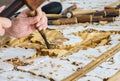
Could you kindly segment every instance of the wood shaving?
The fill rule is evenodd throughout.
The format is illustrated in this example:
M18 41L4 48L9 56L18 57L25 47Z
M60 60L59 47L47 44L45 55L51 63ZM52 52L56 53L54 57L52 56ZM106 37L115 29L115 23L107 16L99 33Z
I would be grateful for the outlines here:
M64 56L67 52L67 50L55 49L42 49L41 51L42 53L40 54L44 55L48 54L50 56L55 56L60 57Z
M20 66L24 66L29 65L34 63L32 62L26 63L22 61L17 58L11 58L13 59L8 59L3 61L6 62L10 63L14 65L14 67Z
M6 77L10 80L11 80L15 77L11 76Z
M103 46L107 44L109 41L109 39L105 39L101 40L101 42L99 44L99 46Z
M21 75L17 77L19 77L19 79L23 79L25 78Z
M9 39L5 40L8 42L4 43L3 44L4 47L6 45L12 47L20 46L18 47L30 48L37 49L37 55L33 56L31 56L31 58L35 58L39 55L48 55L52 57L54 56L57 57L63 57L67 55L69 55L76 52L81 49L86 50L86 49L91 47L93 48L97 46L103 46L108 44L110 40L110 35L115 34L120 34L120 31L100 31L92 29L90 29L86 30L73 33L71 33L77 36L79 36L84 40L80 42L75 44L66 45L62 45L63 43L64 42L69 40L65 38L61 32L51 29L48 29L44 31L45 34L49 43L50 43L51 49L46 49L46 46L43 39L40 34L36 31L34 32L30 35L26 37L15 39L16 38L12 39L14 38L7 40Z
M59 68L63 66L60 64L56 66Z

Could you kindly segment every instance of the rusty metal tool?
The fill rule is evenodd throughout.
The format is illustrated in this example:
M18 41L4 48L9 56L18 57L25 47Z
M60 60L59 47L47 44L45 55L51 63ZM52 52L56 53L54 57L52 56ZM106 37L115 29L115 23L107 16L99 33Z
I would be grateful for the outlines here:
M1 13L0 14L1 17L5 17L10 18L12 15L13 17L13 14L19 10L19 9L25 5L27 5L30 10L34 11L46 0L14 0L14 2L7 7L9 8L7 8ZM50 46L43 31L40 31L36 28L39 32L43 38L48 49L50 49ZM35 11L34 16L37 14Z

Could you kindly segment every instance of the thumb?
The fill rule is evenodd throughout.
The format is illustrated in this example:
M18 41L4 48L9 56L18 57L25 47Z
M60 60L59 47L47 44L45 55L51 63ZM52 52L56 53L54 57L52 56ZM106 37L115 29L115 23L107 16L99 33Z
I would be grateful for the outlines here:
M7 18L0 17L0 21L1 25L3 28L7 28L11 27L12 23L11 20L10 20Z
M1 7L0 8L0 13L7 7L4 5Z

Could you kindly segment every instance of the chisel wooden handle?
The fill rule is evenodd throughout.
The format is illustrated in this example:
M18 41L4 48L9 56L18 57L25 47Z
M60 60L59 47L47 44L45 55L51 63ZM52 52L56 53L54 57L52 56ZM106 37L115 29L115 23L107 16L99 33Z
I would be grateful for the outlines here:
M63 25L70 24L74 24L78 23L77 20L77 18L75 17L71 18L64 18L56 20L49 20L48 23L50 25Z
M109 22L113 22L114 21L114 17L111 17L105 18L101 16L97 16L89 15L83 15L78 17L77 18L77 22L80 23L91 22L89 23L96 22L105 21Z
M90 23L95 22L99 22L99 21L102 17L103 16L99 16L87 15L81 15L83 16L78 16L77 19L78 23L79 23L92 22Z
M66 16L59 14L46 14L46 15L49 21L50 20L55 20L61 18L66 18Z
M66 13L66 17L70 18L73 17L80 15L84 15L96 12L96 10L83 10L79 8L78 8L73 11L68 12Z
M116 9L120 8L120 1L116 1L118 2L115 2L111 4L106 6L105 9Z
M49 20L48 23L50 25L63 25L70 24L83 23L88 22L92 23L95 22L99 23L101 21L105 21L110 22L114 21L114 17L111 17L105 18L101 16L85 15L83 15L81 16L69 18L64 18L56 20Z
M105 10L94 12L96 13L87 14L90 15L98 16L109 17L115 17L120 15L120 9L105 9Z
M69 7L64 10L63 10L62 14L66 14L68 12L75 11L73 10L77 9L77 5L75 4L73 4L73 5Z

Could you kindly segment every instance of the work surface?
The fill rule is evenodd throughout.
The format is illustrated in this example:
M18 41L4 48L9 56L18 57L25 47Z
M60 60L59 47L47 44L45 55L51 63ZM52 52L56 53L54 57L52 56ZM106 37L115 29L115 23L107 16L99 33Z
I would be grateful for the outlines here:
M60 81L67 77L73 73L80 69L86 68L87 65L94 60L95 61L106 51L113 47L119 43L120 43L120 32L119 34L120 28L120 17L116 17L114 22L110 22L105 24L92 23L94 24L86 23L82 23L67 25L61 25L57 26L53 25L54 26L49 26L50 29L55 29L55 30L63 33L64 38L65 38L69 39L60 46L64 45L71 46L75 44L75 47L73 47L73 50L69 50L70 53L66 53L69 54L64 56L64 57L57 55L60 57L50 57L46 55L47 56L40 56L38 57L34 56L36 53L36 49L29 49L17 47L13 48L14 47L5 48L1 48L0 53L0 81L55 81ZM83 76L76 80L78 81L112 81L110 77L114 76L117 72L120 78L119 72L120 68L120 52L118 52L114 55L111 55L108 59L102 62L102 60L101 59L101 63L97 65L97 67L93 65L94 68L89 71L85 70L86 71L88 71ZM83 9L87 9L92 10L90 9L99 10L103 10L105 6L117 1L119 0L48 0L51 1L58 1L62 3L64 9L70 6L74 3L79 7ZM91 41L91 38L100 40L99 39L99 37L104 37L102 36L106 36L97 43L94 44L98 44L100 45L95 45L86 47L86 45L84 48L84 45L80 47L79 45L80 43L80 46L82 41L85 40L82 44L84 44L84 42L90 44L87 42ZM13 64L11 63L13 60L17 62ZM59 54L63 54L62 49ZM15 65L17 64L18 61L21 65ZM24 65L25 64L22 65L22 62L27 63ZM105 34L101 33L103 32L107 32ZM120 79L116 80L113 81L119 81ZM33 58L28 58L32 56ZM88 33L87 35L84 33ZM83 74L84 72L84 70L83 69Z

